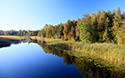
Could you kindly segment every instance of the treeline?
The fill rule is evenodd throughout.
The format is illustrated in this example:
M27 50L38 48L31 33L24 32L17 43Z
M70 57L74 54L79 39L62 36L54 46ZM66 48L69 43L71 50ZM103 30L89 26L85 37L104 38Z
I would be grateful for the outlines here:
M67 23L63 24L61 23L55 26L49 25L46 24L42 30L41 33L41 35L37 35L40 36L48 38L61 39L65 40L80 41L91 43L98 42L111 42L119 44L117 45L125 46L125 12L121 13L119 6L116 11L114 9L112 12L108 10L106 13L103 9L103 11L98 11L97 14L93 13L92 12L89 16L89 14L85 13L83 18L81 19L76 20L78 21L73 20L73 21L68 20ZM40 32L38 33L40 34Z
M22 36L37 36L39 31L41 30L32 31L30 30L27 31L25 30L18 30L20 31L12 30L6 31L0 30L0 35L9 35Z

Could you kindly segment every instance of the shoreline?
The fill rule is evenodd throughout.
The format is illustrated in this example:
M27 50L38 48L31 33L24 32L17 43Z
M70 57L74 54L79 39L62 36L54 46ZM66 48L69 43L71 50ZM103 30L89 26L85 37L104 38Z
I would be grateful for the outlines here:
M1 47L5 47L10 46L13 42L17 42L16 43L21 41L22 40L26 39L25 38L18 36L0 36L0 49Z
M51 45L47 45L47 42L41 40L37 40L31 39L29 43L33 43L37 44L42 47L45 52L46 53L50 54L51 53L54 55L56 55L60 57L63 57L65 61L65 59L66 57L68 61L73 60L76 62L72 62L77 65L78 61L78 60L73 59L76 58L79 59L79 64L80 62L79 66L80 64L81 66L80 67L84 67L84 65L84 63L86 63L90 65L90 66L93 65L98 68L100 69L104 69L104 71L107 70L108 72L106 73L110 72L114 73L114 77L119 77L120 75L120 78L124 77L125 72L124 68L123 67L123 66L120 68L116 68L118 67L116 66L111 64L107 61L105 61L102 59L94 56L90 54L84 53L80 52L82 53L77 52L68 50L64 50L57 47L52 47ZM85 69L83 68L82 69L80 68L82 70L79 70L85 72L83 70ZM80 57L81 53L83 55ZM71 58L69 58L70 56ZM72 58L73 56L74 58ZM121 68L123 68L122 70ZM83 65L82 65L81 64L83 64Z
M89 56L95 59L101 59L105 61L106 63L107 61L107 66L112 66L122 70L125 71L124 68L125 70L125 47L122 47L115 44L109 43L94 43L88 44L90 43L76 42L68 41L64 41L60 39L51 39L38 37L34 36L36 37L31 37L31 39L35 39L45 41L45 45L55 48L57 48L67 51L72 55L80 58L81 57L82 57L87 54Z

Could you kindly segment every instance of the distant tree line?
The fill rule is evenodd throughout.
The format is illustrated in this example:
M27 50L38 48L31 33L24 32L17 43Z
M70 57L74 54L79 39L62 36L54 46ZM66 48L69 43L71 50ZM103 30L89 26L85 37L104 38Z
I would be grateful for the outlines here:
M14 30L10 30L6 31L0 30L0 35L8 35L21 36L37 36L39 31L41 30L32 31L30 30L27 31L25 30L20 30L18 31Z
M90 43L99 42L111 42L119 44L117 45L125 46L125 12L121 13L119 6L116 11L114 9L112 12L108 10L106 13L103 9L103 11L98 11L97 14L93 13L92 12L89 16L89 14L85 13L83 18L81 19L76 20L78 21L72 20L73 21L68 20L67 23L63 24L61 23L57 25L54 26L46 24L42 30L38 33L38 36L42 37L58 39L68 40L77 41L81 41Z

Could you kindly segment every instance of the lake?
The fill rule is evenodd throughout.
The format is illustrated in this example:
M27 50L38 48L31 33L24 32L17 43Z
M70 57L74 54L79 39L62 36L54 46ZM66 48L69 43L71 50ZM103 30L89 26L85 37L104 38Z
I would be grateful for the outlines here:
M108 78L115 77L123 77L124 72L122 73L117 72L113 71L113 72L104 67L103 68L97 67L93 62L87 61L89 60L85 57L80 58L73 56L69 55L66 51L61 51L63 50L53 48L49 46L45 46L41 41L36 41L38 40L31 42L22 42L18 44L12 44L11 46L7 47L0 48L0 78L90 78L88 77L93 78L104 77Z

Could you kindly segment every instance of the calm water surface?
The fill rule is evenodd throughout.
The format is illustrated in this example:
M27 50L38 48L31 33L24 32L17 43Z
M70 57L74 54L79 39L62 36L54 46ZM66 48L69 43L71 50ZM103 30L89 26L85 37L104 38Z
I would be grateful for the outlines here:
M44 52L43 48L37 44L33 43L27 44L29 43L22 43L18 44L13 44L9 47L5 47L0 49L0 78L81 78L81 74L79 72L78 74L77 66L75 65L68 65L63 61L63 57L60 57L51 53L49 54Z
M42 41L36 40L33 41L24 43L14 44L10 45L12 46L0 48L0 78L125 78L125 71L121 71L116 68L116 70L115 71L113 67L110 67L111 70L108 69L110 68L103 66L105 65L100 65L99 66L100 62L104 62L100 59L93 59L86 57L77 57L70 55L66 52L59 49L56 49L49 46L44 45Z

